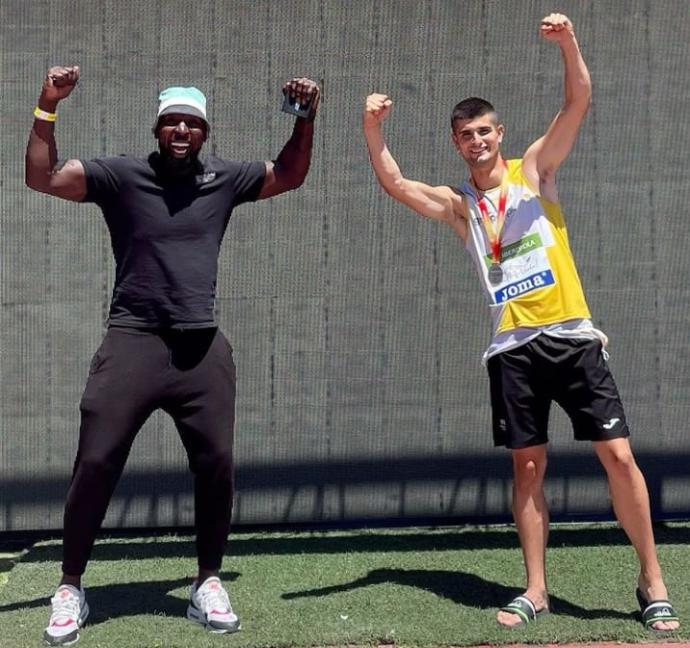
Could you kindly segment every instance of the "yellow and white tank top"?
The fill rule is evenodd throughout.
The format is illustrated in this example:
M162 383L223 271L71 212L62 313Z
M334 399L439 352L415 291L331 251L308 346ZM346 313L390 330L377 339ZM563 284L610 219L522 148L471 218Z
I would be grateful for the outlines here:
M490 307L493 332L491 344L484 354L484 362L493 355L524 344L543 333L559 337L572 337L601 340L606 344L606 336L592 326L589 310L569 245L566 227L560 206L537 195L530 187L522 172L522 159L507 161L508 182L505 220L501 235L503 279L498 285L492 285L488 277L488 270L492 262L491 248L476 199L478 195L467 180L461 188L469 208L468 232L466 247L474 262ZM494 192L490 191L484 193L491 219L496 218L499 189Z

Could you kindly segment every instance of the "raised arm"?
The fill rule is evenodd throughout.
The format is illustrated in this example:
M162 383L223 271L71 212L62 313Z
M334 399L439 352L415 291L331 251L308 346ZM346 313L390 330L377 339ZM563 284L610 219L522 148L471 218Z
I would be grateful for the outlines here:
M34 114L35 118L26 151L25 162L25 181L27 186L35 190L72 201L80 201L86 196L86 184L84 168L79 160L59 161L54 133L58 103L72 92L79 78L79 66L66 67L58 66L50 68L44 80L42 90Z
M560 48L564 63L565 89L564 103L544 135L529 147L523 158L523 170L535 188L539 189L541 195L552 201L558 201L555 179L556 171L571 151L576 139L580 126L589 107L591 98L591 83L589 73L579 48L572 23L565 15L553 13L544 18L541 23L540 32L545 39L557 43Z
M320 98L320 89L314 81L306 78L295 78L286 83L282 91L301 104L311 103L311 109L309 118L297 118L294 127L292 135L281 151L275 161L266 161L266 175L258 199L268 198L299 187L304 181L309 170L313 143L314 122Z
M393 198L412 209L422 216L451 223L458 220L463 212L462 197L447 186L432 186L403 177L399 167L389 150L384 140L381 125L391 112L393 102L387 95L374 93L367 97L363 117L363 126L371 163L378 181L382 188Z

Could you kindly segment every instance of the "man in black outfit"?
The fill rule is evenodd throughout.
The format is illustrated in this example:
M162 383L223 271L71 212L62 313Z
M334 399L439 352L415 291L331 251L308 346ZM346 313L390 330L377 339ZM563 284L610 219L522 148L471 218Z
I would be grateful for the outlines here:
M116 272L107 333L93 359L82 400L79 445L64 515L63 577L52 601L52 614L43 638L51 645L74 643L89 612L81 582L97 533L137 432L154 410L161 408L172 416L185 447L194 476L196 540L199 572L191 588L187 616L213 632L235 632L241 626L218 576L230 526L233 491L233 441L235 373L231 346L217 327L214 311L217 264L221 241L233 208L241 203L267 198L301 186L309 169L313 137L313 121L321 92L314 82L304 77L287 82L282 90L295 101L312 107L307 119L297 119L292 135L275 161L243 163L198 156L208 134L205 96L195 88L171 87L161 93L154 133L160 150L143 160L125 156L59 162L54 134L57 103L69 95L79 79L79 67L51 67L43 84L26 153L26 184L33 189L72 201L96 203L102 211L111 236Z

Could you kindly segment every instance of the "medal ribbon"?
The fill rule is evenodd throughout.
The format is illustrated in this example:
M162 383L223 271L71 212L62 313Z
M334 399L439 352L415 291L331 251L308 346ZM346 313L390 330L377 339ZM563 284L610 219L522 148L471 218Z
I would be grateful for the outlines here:
M508 187L507 178L507 162L503 160L505 171L501 182L496 221L492 222L486 202L484 194L479 195L479 190L472 178L472 184L475 191L475 199L482 216L482 221L490 244L493 263L500 264L502 255L500 236L505 222Z

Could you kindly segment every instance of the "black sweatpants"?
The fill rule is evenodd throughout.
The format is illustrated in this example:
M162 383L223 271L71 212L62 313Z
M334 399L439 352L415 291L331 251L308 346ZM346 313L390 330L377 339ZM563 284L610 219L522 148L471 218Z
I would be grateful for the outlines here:
M177 331L111 327L93 358L81 405L81 421L78 451L66 504L64 520L63 573L79 576L84 572L98 531L136 435L153 411L160 407L173 418L187 453L194 480L196 543L200 569L220 569L229 531L233 496L233 443L235 384L235 368L229 343L217 328Z

